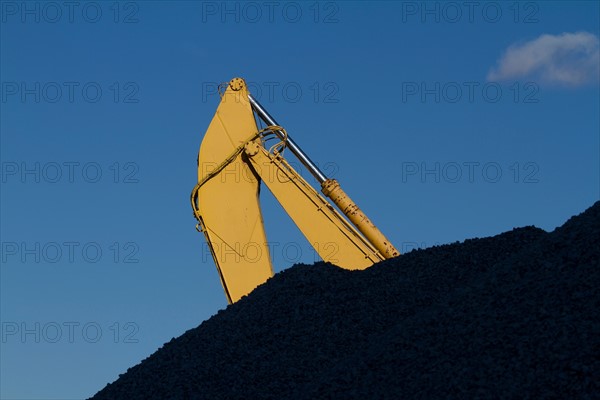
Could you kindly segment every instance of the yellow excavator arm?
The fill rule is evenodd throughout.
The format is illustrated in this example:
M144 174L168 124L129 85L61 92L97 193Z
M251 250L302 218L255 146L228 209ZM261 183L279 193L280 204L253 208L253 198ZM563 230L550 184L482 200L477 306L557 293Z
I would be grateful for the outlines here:
M229 303L232 304L274 275L259 202L259 193L261 181L266 185L322 259L346 269L364 269L377 262L400 255L395 248L343 191L336 180L327 178L248 91L245 81L235 77L226 87L219 106L202 141L198 156L198 182L191 194L192 209L198 222L197 229L204 233ZM289 149L311 173L321 186L321 191L330 201L320 194L292 168L283 156L284 149ZM254 114L268 126L259 131ZM267 149L265 142L276 138L276 144ZM337 211L332 203L341 211Z

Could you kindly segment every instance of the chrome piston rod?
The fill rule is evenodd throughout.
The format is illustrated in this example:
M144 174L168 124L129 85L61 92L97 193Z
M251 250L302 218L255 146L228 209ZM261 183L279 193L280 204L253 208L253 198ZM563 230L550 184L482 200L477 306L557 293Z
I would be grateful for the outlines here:
M286 139L287 146L290 150L310 172L321 185L324 182L328 179L291 138L288 134ZM250 104L259 117L269 126L280 126L274 119L260 104L250 93L248 96ZM285 137L283 132L278 130L274 132L282 141Z

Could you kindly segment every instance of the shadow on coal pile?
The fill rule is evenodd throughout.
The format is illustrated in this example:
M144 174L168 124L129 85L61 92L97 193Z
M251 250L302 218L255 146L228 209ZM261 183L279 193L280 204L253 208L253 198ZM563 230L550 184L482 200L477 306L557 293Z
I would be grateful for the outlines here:
M248 296L170 342L95 395L92 399L330 399L449 398L592 398L600 393L600 295L600 201L549 234L535 227L520 228L491 237L415 251L381 263L363 271L345 271L329 264L297 265L275 276Z

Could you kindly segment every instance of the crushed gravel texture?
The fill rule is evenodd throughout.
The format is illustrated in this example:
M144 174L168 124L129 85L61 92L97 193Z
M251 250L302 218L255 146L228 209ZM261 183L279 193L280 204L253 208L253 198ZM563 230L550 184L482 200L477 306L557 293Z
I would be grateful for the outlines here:
M387 260L363 271L346 271L330 264L298 265L277 274L244 298L164 346L96 394L93 400L242 399L449 399L453 398L600 399L600 201L593 206L550 233L534 227L517 228L490 238L481 238L415 251Z

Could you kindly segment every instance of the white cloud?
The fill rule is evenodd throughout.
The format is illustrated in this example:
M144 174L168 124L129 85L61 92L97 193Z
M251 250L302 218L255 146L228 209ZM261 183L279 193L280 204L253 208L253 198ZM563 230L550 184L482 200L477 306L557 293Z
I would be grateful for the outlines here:
M600 59L599 40L597 36L587 32L578 32L576 33L563 33L559 35L544 34L533 40L524 43L511 45L502 56L496 67L491 69L487 77L489 81L523 78L537 79L545 82L561 84L571 86L579 86L584 84L598 81L600 73Z

